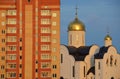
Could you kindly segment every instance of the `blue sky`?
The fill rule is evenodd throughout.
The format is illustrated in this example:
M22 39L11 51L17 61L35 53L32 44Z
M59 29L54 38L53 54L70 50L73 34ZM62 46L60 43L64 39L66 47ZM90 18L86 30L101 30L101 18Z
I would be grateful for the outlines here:
M78 15L80 20L85 24L86 28L86 45L89 45L96 44L100 46L103 46L104 44L104 37L106 36L107 32L107 28L109 28L110 36L111 36L113 40L113 44L118 50L120 53L120 0L61 0L61 44L66 44L67 46L67 28L70 22L74 20L75 14L75 9L77 4L78 8Z

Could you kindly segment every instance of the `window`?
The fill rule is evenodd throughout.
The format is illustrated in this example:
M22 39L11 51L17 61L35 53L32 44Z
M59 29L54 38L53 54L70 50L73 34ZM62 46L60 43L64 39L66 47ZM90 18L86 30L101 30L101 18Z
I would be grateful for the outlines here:
M61 54L61 63L63 63L63 54Z
M7 24L16 24L16 19L14 18L10 19L10 18L7 20Z
M50 24L50 19L41 19L41 24L45 25Z
M57 57L56 56L52 56L52 60L55 61L57 60Z
M50 16L50 10L41 10L41 16Z
M7 60L16 60L16 55L14 54L8 54L7 56Z
M16 10L8 10L7 16L8 15L16 15Z
M50 59L50 55L48 54L41 54L41 59L43 60Z
M49 51L50 49L50 45L41 45L41 50L44 51Z
M1 69L5 69L5 66L3 65L1 65Z
M22 68L22 64L20 64L20 68Z
M117 65L117 60L115 59L114 65Z
M1 25L4 26L5 24L5 22L1 22Z
M52 34L56 34L56 30L54 30L53 29Z
M2 39L2 43L5 43L5 39Z
M2 30L2 34L5 34L5 30Z
M22 49L22 47L20 47L20 52Z
M14 27L8 27L7 29L7 33L16 33L16 28Z
M86 70L84 65L84 78L86 75Z
M98 69L100 69L100 62L98 62Z
M7 74L7 78L15 78L16 77L16 73L14 72L8 72Z
M58 15L56 13L52 13L52 17L56 17Z
M52 52L56 52L57 48L56 50L56 47L53 47L52 50Z
M8 63L7 66L8 69L15 69L16 68L16 64L14 63Z
M53 78L56 78L57 76L57 74L53 74Z
M30 0L27 1L30 2Z
M1 60L5 60L5 56L1 56Z
M20 38L20 42L22 42L22 38Z
M41 68L50 68L51 67L50 62L41 62Z
M22 77L22 74L19 74L19 77Z
M54 38L52 41L52 43L56 43L58 41Z
M75 67L73 65L73 77L75 77Z
M57 67L57 65L53 65L53 69L56 69Z
M41 29L41 33L50 33L50 28L48 27L42 27Z
M56 26L58 24L56 22L52 22L52 26Z
M17 41L17 37L15 36L7 36L7 42L16 42Z
M50 42L50 36L41 36L41 42Z
M10 45L12 46L7 46L7 51L16 51L16 46L14 45Z
M5 48L3 47L1 49L3 53L5 50Z
M42 71L41 74L42 79L43 78L50 77L50 72L48 71Z
M110 59L110 64L112 67L113 61L113 56L111 54Z
M1 74L1 78L0 79L4 79L5 78L4 74Z

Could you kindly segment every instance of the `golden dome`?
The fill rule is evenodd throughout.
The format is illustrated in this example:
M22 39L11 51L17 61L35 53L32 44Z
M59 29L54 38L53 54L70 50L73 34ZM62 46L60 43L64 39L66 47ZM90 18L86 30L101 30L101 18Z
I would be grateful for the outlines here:
M112 40L112 39L109 35L105 35L107 36L103 39L106 40Z
M74 21L70 23L68 27L68 31L85 31L85 27L83 23L76 17Z

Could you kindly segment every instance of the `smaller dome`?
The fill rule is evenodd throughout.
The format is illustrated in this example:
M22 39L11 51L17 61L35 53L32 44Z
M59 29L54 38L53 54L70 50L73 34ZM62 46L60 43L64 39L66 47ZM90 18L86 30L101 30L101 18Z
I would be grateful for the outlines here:
M109 35L105 35L107 36L103 39L106 40L112 40L112 37Z
M70 23L68 27L68 31L85 31L85 27L83 23L84 22L82 22L76 17L74 21Z

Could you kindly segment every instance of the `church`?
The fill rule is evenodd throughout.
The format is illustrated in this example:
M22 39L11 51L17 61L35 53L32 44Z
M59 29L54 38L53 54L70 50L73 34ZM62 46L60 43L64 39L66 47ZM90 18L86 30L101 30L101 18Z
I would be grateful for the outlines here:
M61 78L59 79L120 79L120 55L117 50L112 44L112 38L109 34L109 33L105 36L104 41L104 46L100 47L98 45L94 44L90 46L86 46L85 43L85 35L86 31L85 26L83 22L79 20L77 12L77 9L76 11L76 15L74 20L69 24L68 29L68 45L63 45L63 43L60 47L61 60L60 67L61 69L60 74Z

